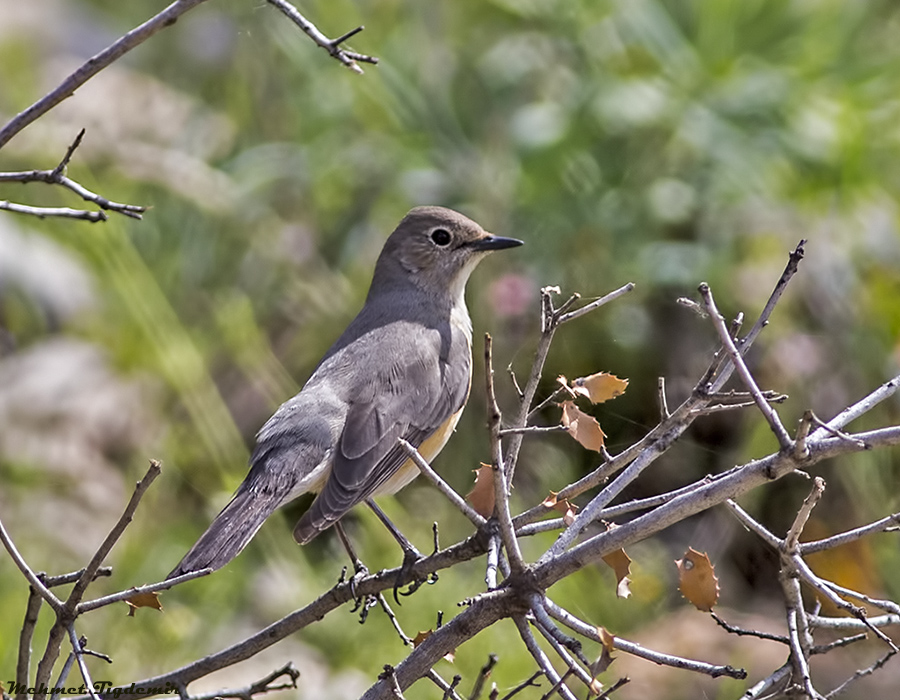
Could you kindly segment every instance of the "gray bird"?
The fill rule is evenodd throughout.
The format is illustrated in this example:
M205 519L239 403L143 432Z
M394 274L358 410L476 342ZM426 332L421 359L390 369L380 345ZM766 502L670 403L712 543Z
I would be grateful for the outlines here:
M489 252L521 245L519 240L490 235L472 220L452 210L434 206L411 209L388 238L376 264L373 279L363 308L325 355L301 391L281 406L259 431L248 475L229 502L168 577L207 568L218 569L239 554L274 510L308 491L319 494L294 528L294 539L303 545L335 523L354 506L373 497L398 491L419 473L397 441L405 438L429 461L439 453L454 430L469 395L472 370L472 327L464 296L466 282L476 266Z

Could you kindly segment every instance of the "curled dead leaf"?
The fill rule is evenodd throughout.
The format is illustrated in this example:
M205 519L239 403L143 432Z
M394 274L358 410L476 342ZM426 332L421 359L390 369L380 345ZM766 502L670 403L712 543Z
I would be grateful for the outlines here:
M495 502L495 497L492 468L489 464L481 463L481 467L473 471L476 473L475 483L471 491L467 494L466 499L475 511L486 518L490 518L493 514Z
M598 627L597 630L601 643L601 651L600 655L595 662L591 664L590 669L594 677L606 671L614 660L612 653L614 649L614 643L615 637L603 627Z
M566 427L570 435L584 447L599 452L603 450L605 435L596 419L578 409L573 401L566 401L561 404L562 412L561 423Z
M605 563L612 568L616 576L617 582L616 593L619 598L627 598L631 596L630 585L630 566L631 560L623 549L619 549L601 558Z
M558 492L550 491L548 496L542 501L541 505L549 509L555 510L563 514L563 521L567 527L571 525L578 510L578 506L569 502L568 499L558 499Z
M160 601L158 592L151 592L147 593L136 593L123 601L129 606L128 616L133 617L138 608L146 607L161 611L163 607Z
M575 379L571 383L571 388L574 393L586 397L594 404L604 402L614 398L624 393L628 385L628 379L621 379L607 372L601 372Z
M699 610L709 613L717 601L719 592L718 581L711 563L706 553L701 553L690 548L683 558L675 562L679 571L679 588L684 597Z

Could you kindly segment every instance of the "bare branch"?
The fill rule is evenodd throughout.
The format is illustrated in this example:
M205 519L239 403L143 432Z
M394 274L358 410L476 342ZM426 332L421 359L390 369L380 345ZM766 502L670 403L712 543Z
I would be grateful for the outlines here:
M661 376L658 379L658 392L660 416L660 422L667 420L671 414L668 407L666 392L665 377Z
M218 698L238 698L242 700L251 700L254 696L284 690L297 688L297 681L300 676L300 671L290 662L281 667L263 678L245 687L221 690L203 694L190 696L190 700L214 700ZM274 682L285 676L289 677L289 682L274 685Z
M561 678L544 652L538 644L529 627L529 623L524 616L515 616L513 619L520 636L526 647L545 676L553 683L556 690L564 700L576 700L574 695Z
M740 679L746 678L746 671L742 669L735 669L730 666L719 666L649 650L633 642L628 641L616 636L614 640L614 648L660 665L664 665L705 674L714 678L724 676ZM602 643L597 627L589 624L580 619L548 598L544 600L546 608L550 615L576 632L594 641Z
M290 19L319 46L325 49L334 58L357 74L363 74L364 72L357 62L363 62L373 64L379 63L377 58L341 48L341 44L363 30L362 26L356 28L335 39L330 39L321 32L313 23L308 20L287 0L269 0L267 1Z
M494 667L496 666L498 659L497 655L493 653L489 655L488 660L480 670L469 696L470 700L475 700L481 696L485 682L489 678Z
M74 610L82 598L87 587L93 579L106 557L132 520L134 514L144 494L161 472L160 462L150 459L150 465L144 477L135 485L135 489L125 509L117 522L100 546L76 583L66 602L67 608Z
M478 528L482 527L487 520L479 514L444 480L435 472L414 446L402 438L398 438L399 445L407 452L412 461L419 469L453 504L464 515Z
M739 506L736 502L728 498L725 502L732 512L743 525L756 534L765 542L774 549L778 550L782 545L782 540L773 534L760 523Z
M881 402L890 397L900 388L900 374L878 388L856 403L849 407L827 422L827 428L837 430L842 428L852 421L869 411ZM822 438L827 430L824 426L813 432L811 439Z
M509 509L509 491L512 485L507 476L500 435L501 415L494 388L492 358L492 340L490 334L485 334L485 367L486 391L492 458L492 469L495 499L494 512L499 524L504 547L513 573L521 573L526 567L515 533Z
M630 292L635 288L635 284L631 282L625 285L571 312L562 314L557 321L560 325L584 316ZM556 313L561 313L570 305L566 302Z
M75 657L77 663L89 695L93 700L101 700L94 688L94 684L91 677L84 660L84 655L82 650L85 643L84 638L79 639L75 631L74 624L68 624L68 633Z
M829 583L817 576L799 556L793 556L792 560L797 572L805 582L837 607L846 611L861 621L882 641L895 651L900 651L892 639L874 625L868 621L865 609L853 605L836 594Z
M87 221L93 223L105 221L108 219L107 215L102 211L77 210L66 207L38 207L20 204L5 200L0 202L0 210L16 213L34 216L40 219L49 218L66 218Z
M751 636L766 640L778 642L786 645L790 643L788 637L754 630L749 630L732 625L721 618L714 612L710 612L710 616L717 624L728 632L740 636Z
M558 432L567 432L568 428L560 423L559 425L549 426L531 426L501 429L499 432L500 437L516 434L536 434Z
M69 147L61 162L52 170L37 170L17 172L0 172L0 182L17 182L21 183L40 182L52 185L59 185L75 193L84 200L94 203L102 209L119 213L134 219L140 219L148 207L113 202L89 190L65 175L68 163L84 137L85 129L82 129ZM57 216L87 220L92 222L105 221L107 217L100 212L96 212L40 207L28 207L7 202L5 208L11 211L35 215L40 217Z
M785 538L782 548L785 553L791 555L797 553L799 544L799 538L810 516L813 509L821 498L825 488L825 481L820 477L815 477L813 488L805 499L794 520Z
M783 688L790 679L791 671L791 667L790 663L786 663L767 677L763 679L749 689L741 696L740 700L757 700L764 697L768 697L778 689Z
M825 697L830 699L838 696L846 690L851 684L860 679L875 672L885 665L890 658L898 652L891 650L882 657L865 669L858 670L849 678L840 685L826 695Z
M869 626L881 627L892 626L900 626L900 615L884 615L873 617L868 617L865 622L855 618L849 617L828 617L811 614L808 617L810 628L819 628L839 630L853 630L870 628Z
M799 268L799 264L805 256L805 249L806 239L802 239L791 254L784 270L758 319L745 337L740 340L741 353L745 354L763 328L767 325L775 307L786 289L788 284Z
M37 591L46 602L57 612L62 609L63 605L62 601L55 596L33 571L18 551L10 536L1 520L0 522L0 539L13 561L28 581L33 590Z
M716 307L710 288L706 283L702 283L699 288L700 293L712 321L727 354L735 366L745 385L750 392L757 406L768 422L782 449L787 449L793 445L792 441L777 415L765 399L746 365L741 354L738 350L726 326L723 318Z
M78 615L118 602L126 600L137 595L167 590L181 583L211 574L213 569L200 569L161 582L135 587L99 598L79 603L76 607L76 614Z
M25 615L20 633L16 672L16 686L25 689L28 685L28 676L30 672L31 656L31 645L42 602L42 597L33 587L29 587L29 595ZM27 700L27 693L19 691L16 695L16 700Z
M206 0L176 0L153 17L124 35L108 47L94 56L72 73L56 88L9 121L0 131L0 149L4 146L12 137L71 95L91 78L160 30L175 23L180 16Z
M442 700L463 700L461 696L456 692L456 688L462 680L462 676L458 674L454 675L453 679L449 684L436 672L432 669L427 676L444 692Z

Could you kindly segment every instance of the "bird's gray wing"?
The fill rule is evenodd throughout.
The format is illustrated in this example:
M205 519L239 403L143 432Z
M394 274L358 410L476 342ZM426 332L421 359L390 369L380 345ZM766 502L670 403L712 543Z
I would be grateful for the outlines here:
M379 349L378 355L382 360L377 367L366 353L366 343L354 343L354 362L361 363L354 370L363 372L353 396L347 396L349 406L345 425L335 451L331 474L324 488L295 529L295 537L301 542L307 541L339 519L351 508L376 492L409 458L397 441L402 437L417 448L463 407L468 395L471 371L471 351L465 336L448 325L443 333L436 329L408 323L386 325L366 339Z

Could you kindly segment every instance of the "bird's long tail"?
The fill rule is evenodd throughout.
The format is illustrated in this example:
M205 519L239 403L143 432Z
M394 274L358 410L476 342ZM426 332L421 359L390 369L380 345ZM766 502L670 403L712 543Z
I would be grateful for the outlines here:
M225 506L206 531L187 553L166 579L170 579L183 574L208 568L214 570L221 568L237 556L250 541L268 517L283 502L281 498L269 492L262 492L247 488L242 485L231 501Z

